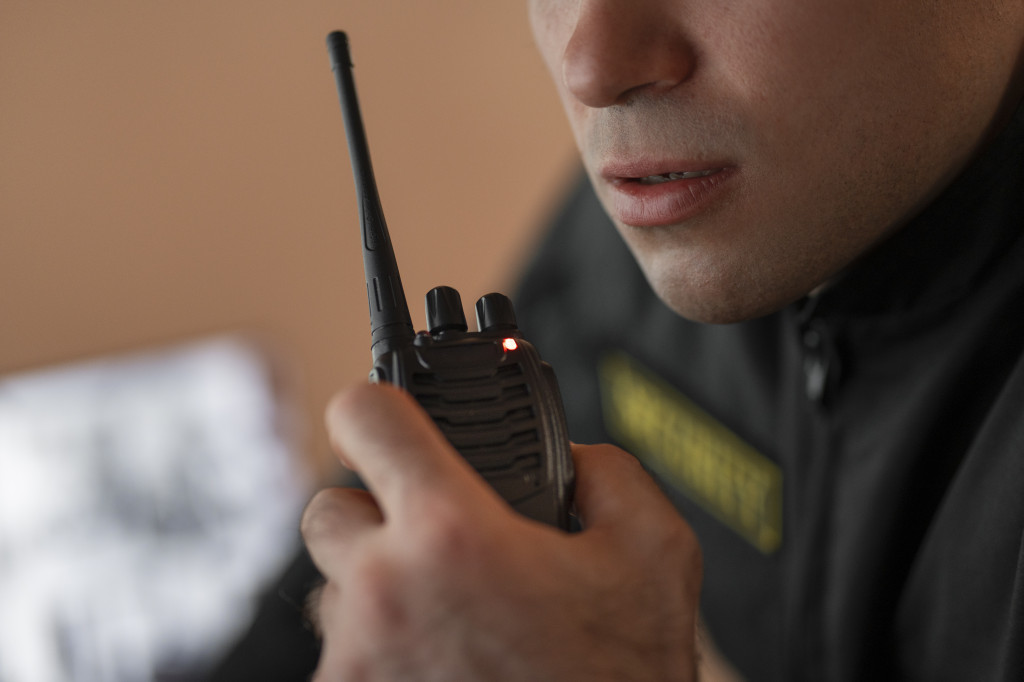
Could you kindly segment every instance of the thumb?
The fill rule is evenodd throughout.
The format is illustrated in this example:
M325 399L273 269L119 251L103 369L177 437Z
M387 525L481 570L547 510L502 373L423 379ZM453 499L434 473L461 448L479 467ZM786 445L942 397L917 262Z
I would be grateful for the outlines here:
M423 410L407 392L389 384L360 384L339 392L327 408L327 425L332 444L344 463L359 473L367 487L373 494L385 516L409 514L408 518L419 517L424 506L442 496L476 508L490 491L465 460L460 457Z

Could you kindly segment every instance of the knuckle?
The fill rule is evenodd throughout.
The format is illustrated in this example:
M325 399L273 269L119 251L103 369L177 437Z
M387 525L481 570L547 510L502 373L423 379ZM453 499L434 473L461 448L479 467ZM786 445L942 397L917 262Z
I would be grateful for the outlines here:
M300 521L300 531L307 542L321 536L326 533L330 524L331 514L329 510L333 507L334 502L333 498L334 492L330 489L319 491L307 504Z
M320 491L306 504L306 508L302 512L302 518L299 522L299 529L302 533L302 537L308 541L316 536L321 535L324 529L324 505L327 504L327 491Z
M681 517L677 517L673 522L665 524L657 545L654 549L662 558L666 569L674 573L689 576L696 579L696 584L700 583L703 573L703 555L695 533L689 525Z

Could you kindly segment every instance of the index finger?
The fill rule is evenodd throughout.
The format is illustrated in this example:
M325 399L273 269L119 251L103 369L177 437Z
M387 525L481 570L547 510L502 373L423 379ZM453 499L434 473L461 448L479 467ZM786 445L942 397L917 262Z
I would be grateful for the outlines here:
M476 504L483 503L481 496L494 496L484 482L454 449L425 412L407 392L388 384L363 384L341 391L329 404L326 416L330 439L339 456L358 473L379 502L385 517L415 508L425 500L442 495Z

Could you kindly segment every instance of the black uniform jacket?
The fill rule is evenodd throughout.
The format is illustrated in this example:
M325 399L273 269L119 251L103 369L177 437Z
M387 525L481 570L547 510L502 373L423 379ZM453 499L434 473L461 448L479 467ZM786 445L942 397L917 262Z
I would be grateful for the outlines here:
M701 612L720 649L750 680L821 681L884 680L1024 680L1024 131L1024 111L936 202L819 296L798 302L774 315L734 325L708 326L689 322L672 313L655 297L585 182L581 182L526 273L517 301L521 328L555 367L563 391L572 438L579 442L615 441L646 462L699 535L706 560Z

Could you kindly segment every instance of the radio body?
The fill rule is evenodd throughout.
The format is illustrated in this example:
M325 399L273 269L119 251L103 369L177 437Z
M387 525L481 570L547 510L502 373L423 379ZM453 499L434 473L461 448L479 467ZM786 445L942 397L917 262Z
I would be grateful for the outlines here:
M341 103L358 198L371 328L372 380L398 385L412 394L459 453L518 513L568 531L574 482L571 452L560 394L552 368L520 333L510 299L501 294L489 293L476 301L477 331L469 332L458 291L442 285L426 295L427 331L414 332L392 244L381 207L356 94L346 34L333 31L327 41Z

